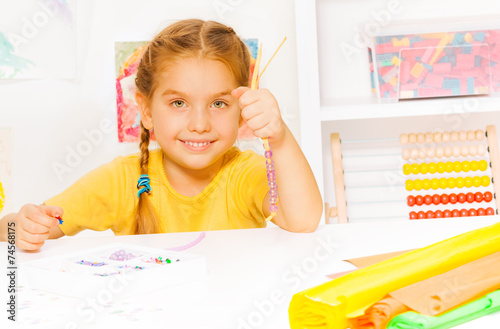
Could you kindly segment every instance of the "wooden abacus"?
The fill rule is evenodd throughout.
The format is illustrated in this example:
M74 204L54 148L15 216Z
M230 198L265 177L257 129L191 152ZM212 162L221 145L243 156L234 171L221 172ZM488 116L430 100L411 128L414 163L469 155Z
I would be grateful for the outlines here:
M500 155L495 125L487 125L485 134L482 130L471 131L422 133L416 134L401 134L398 147L402 147L400 160L405 161L401 175L401 164L398 169L404 183L398 186L400 196L391 201L400 204L405 201L408 207L419 206L426 206L435 207L436 211L409 211L406 206L404 212L411 219L418 219L440 217L455 217L485 215L492 215L499 212L493 208L440 210L444 205L467 204L484 201L489 202L493 201L500 192L500 185L494 185L495 180L500 183ZM345 175L340 135L336 133L331 133L331 145L336 207L330 207L328 203L325 204L325 213L326 223L331 223L330 218L338 217L338 223L345 223L349 222L346 192ZM489 188L493 191L469 193L450 194L417 196L409 195L411 191L461 188ZM490 171L491 176L475 177L453 177L445 178L449 173L468 172L472 170ZM419 164L415 162L430 158L455 158L455 161L423 163ZM435 174L432 179L414 180L407 178L412 173L418 175ZM465 145L466 142L475 142L482 141L486 135L487 145ZM447 143L454 143L454 146L423 147L430 143L434 144ZM457 157L482 157L480 161L472 160L456 161ZM398 139L374 139L370 142L393 142ZM343 142L352 143L367 142L354 140ZM421 147L414 147L418 143ZM399 207L401 214L403 208ZM407 163L414 160L413 164Z

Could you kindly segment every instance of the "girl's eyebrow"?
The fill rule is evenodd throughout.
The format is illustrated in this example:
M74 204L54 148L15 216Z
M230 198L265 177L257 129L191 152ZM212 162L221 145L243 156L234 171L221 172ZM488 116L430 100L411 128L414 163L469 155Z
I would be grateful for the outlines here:
M185 97L188 95L184 93L183 92L171 89L166 89L162 94L162 96L171 95L178 95L184 97ZM231 95L232 90L226 90L215 94L211 95L211 98L218 98L218 97Z

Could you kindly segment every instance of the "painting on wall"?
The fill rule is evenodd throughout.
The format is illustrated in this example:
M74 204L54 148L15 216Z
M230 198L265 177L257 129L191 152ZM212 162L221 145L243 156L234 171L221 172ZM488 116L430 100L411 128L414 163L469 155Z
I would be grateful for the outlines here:
M0 128L0 218L13 210L12 207L12 134L10 128Z
M35 0L11 1L2 0L6 10L0 10L0 79L76 79L77 67L76 0Z
M140 116L139 109L134 96L136 91L135 80L138 65L143 51L146 49L148 42L115 42L115 60L117 115L118 138L119 142L131 142L138 143L140 131ZM245 124L240 128L238 136L238 141L246 141L238 146L245 145L245 149L250 148L254 148L249 141L257 139L249 128ZM252 72L258 49L258 39L245 39L243 40L248 47L252 56L251 70ZM259 144L258 148L259 152L261 148Z

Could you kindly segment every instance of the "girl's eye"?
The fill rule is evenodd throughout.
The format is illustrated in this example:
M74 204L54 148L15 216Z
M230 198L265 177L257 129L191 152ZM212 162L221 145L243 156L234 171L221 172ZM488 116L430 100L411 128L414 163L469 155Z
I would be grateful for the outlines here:
M185 107L185 102L181 100L176 100L172 103L175 107L180 108Z
M226 105L226 103L222 101L216 101L213 103L213 107L218 108L224 108Z

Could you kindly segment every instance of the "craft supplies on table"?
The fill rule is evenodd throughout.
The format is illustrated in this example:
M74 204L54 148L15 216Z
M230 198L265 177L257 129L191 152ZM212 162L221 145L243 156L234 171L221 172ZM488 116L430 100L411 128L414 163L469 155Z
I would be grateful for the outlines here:
M306 290L294 295L289 308L289 316L291 328L326 328L343 329L348 327L348 319L361 316L367 308L384 298L387 294L422 280L430 278L494 253L500 251L500 223L462 234L439 242L423 248L408 252L396 257L362 269L357 270L334 280Z
M472 95L487 95L500 93L500 17L496 16L439 19L420 21L392 22L387 26L373 31L367 23L359 27L360 34L368 47L372 88L381 102L393 102L403 99Z
M167 298L174 300L177 296L170 291L182 291L182 293L202 296L207 292L198 288L204 285L207 275L205 257L188 253L124 244L111 244L98 248L90 249L60 256L28 262L21 265L21 283L31 288L49 291L66 296L85 298L90 296L111 293L114 300L122 299L141 294L159 291L164 291ZM182 287L184 289L172 289Z

